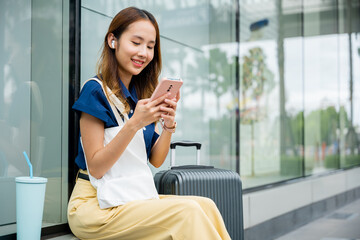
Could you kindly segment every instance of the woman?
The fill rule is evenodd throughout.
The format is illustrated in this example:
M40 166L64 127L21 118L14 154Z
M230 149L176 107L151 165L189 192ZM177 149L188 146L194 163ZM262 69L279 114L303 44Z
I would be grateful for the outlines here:
M72 108L81 113L79 151L76 162L81 169L68 206L68 219L71 230L80 239L226 239L230 239L221 216L213 201L207 198L191 196L159 196L156 191L150 169L147 165L147 159L155 168L162 165L168 152L172 134L176 127L175 116L179 93L175 99L168 99L166 95L152 101L148 100L156 86L161 69L160 35L156 20L149 12L132 7L119 11L110 25L104 41L103 50L98 66L97 77L85 83L79 98ZM155 123L163 118L163 130L160 136L155 128Z

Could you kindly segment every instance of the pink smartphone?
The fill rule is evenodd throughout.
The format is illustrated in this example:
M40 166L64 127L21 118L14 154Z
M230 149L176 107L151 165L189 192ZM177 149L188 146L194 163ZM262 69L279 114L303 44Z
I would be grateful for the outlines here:
M157 86L150 99L150 101L152 101L163 95L168 92L169 92L172 94L167 98L171 99L176 97L176 95L178 92L183 83L184 82L180 79L170 78L166 78L166 77L162 79Z

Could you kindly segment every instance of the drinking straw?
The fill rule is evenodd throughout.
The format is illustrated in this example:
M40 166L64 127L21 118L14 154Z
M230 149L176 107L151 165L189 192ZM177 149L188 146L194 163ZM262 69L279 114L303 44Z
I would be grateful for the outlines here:
M30 173L30 178L33 178L33 170L32 165L30 161L26 152L24 150L23 155L24 155L28 165L29 165Z

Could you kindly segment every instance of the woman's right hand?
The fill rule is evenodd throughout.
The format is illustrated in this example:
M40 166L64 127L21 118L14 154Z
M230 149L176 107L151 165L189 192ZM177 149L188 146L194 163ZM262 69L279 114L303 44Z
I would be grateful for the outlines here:
M157 121L161 118L161 114L165 113L166 112L160 110L160 106L164 106L168 105L163 101L171 94L169 93L168 93L152 101L151 102L149 98L145 99L139 100L137 104L133 115L130 119L129 121L130 121L139 129L144 127L152 123Z

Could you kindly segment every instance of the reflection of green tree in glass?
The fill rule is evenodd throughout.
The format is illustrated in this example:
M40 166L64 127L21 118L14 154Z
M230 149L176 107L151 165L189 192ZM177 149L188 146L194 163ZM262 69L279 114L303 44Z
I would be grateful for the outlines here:
M340 167L346 167L353 166L359 164L360 164L360 159L359 152L360 148L359 143L359 139L354 126L352 120L351 121L352 114L350 114L350 119L344 107L341 107L339 112L340 118L340 124L341 140L344 142L341 144L340 153L341 155L340 160L341 162Z
M274 75L267 66L265 62L266 57L262 49L258 47L249 50L249 55L245 55L243 58L242 71L241 81L242 103L241 112L242 110L241 119L242 124L252 123L254 121L258 121L262 118L266 117L266 113L262 113L260 108L259 103L263 94L268 93L274 88ZM247 104L254 100L255 100L257 106L252 106Z
M327 168L334 168L345 167L360 163L360 160L358 156L351 152L347 152L353 146L348 144L349 140L346 138L350 135L346 134L344 139L339 139L338 130L342 131L346 128L348 133L352 126L346 110L342 105L337 113L335 106L330 106L324 109L315 110L311 112L305 117L306 129L306 145L315 149L314 156L307 156L312 160L320 159L324 161L324 166ZM343 165L339 166L339 154L344 155L345 156ZM341 117L342 121L338 121ZM311 165L307 167L312 168Z
M249 55L243 56L243 59L241 81L242 103L240 107L240 120L242 124L251 124L251 162L252 176L255 176L254 155L254 123L263 119L267 117L267 110L265 106L260 106L260 101L263 97L267 97L266 94L270 93L274 86L274 75L267 66L265 61L266 57L263 51L260 47L256 47L249 50Z
M358 165L360 162L360 158L359 154L360 148L359 144L360 140L358 134L355 129L354 122L354 110L353 112L354 104L354 97L353 99L354 88L353 55L353 39L352 35L354 34L353 29L353 23L351 15L348 15L345 21L347 34L348 34L349 54L348 53L349 59L349 96L350 112L349 125L347 128L347 132L345 136L345 149L346 159L345 168L348 164L352 165L356 164L356 160ZM346 4L345 11L351 13L354 8L354 1L347 1ZM360 56L360 48L358 48L358 53ZM353 159L356 159L354 163Z
M339 127L339 115L334 106L330 106L323 109L314 110L305 116L305 122L306 126L305 131L306 140L305 142L305 146L307 150L307 155L306 157L307 163L306 165L307 171L312 171L314 167L339 168L339 162L338 153L339 149L338 138L336 135L337 130Z
M294 146L303 146L303 133L304 127L303 116L304 112L303 111L299 111L294 117L288 116L288 119L290 123L290 130L293 135L298 137L293 137L292 140L294 142L292 142Z
M227 56L225 52L218 48L212 48L205 54L197 54L194 61L197 64L190 64L186 67L189 75L195 76L199 79L202 79L201 88L203 92L215 94L216 98L216 105L218 114L220 110L220 98L231 89L232 78L233 80L231 68L235 65L234 61L229 62ZM199 85L193 84L191 88L190 92L195 92L199 91Z
M209 142L215 145L210 148L212 153L220 153L222 145L218 141L229 142L229 137L224 130L229 124L230 118L220 116L220 98L225 94L229 93L232 89L231 87L233 82L232 69L234 69L235 63L234 61L228 59L227 54L219 48L212 48L203 54L197 54L195 60L196 65L192 64L187 66L188 74L196 77L201 80L200 87L202 96L214 94L216 98L216 106L217 116L210 120L211 128L211 138L215 140ZM190 87L192 88L191 92L199 91L199 84L195 84ZM224 126L220 128L214 127L215 126ZM205 107L203 104L203 110Z
M308 170L312 169L314 163L313 161L317 158L323 158L325 168L339 168L339 154L344 155L344 161L342 167L352 166L360 163L358 155L346 151L350 151L352 145L347 144L350 140L346 139L350 134L346 134L343 139L339 138L338 131L346 130L347 133L352 126L346 110L342 105L337 113L335 106L330 106L326 108L315 110L306 115L304 121L302 120L303 112L299 112L294 116L288 116L291 128L291 130L295 136L302 136L305 122L306 126L305 130L306 140L306 147L315 149L311 154L307 156L308 161L307 166ZM302 141L302 137L298 138L294 138L294 145L299 146L303 145ZM286 156L285 160L289 161L289 163L285 163L289 166L292 158L293 161L301 161L301 159L293 158ZM291 166L295 165L295 162L293 162ZM287 168L287 172L291 171Z
M181 109L185 116L191 116L191 118L185 118L181 121L192 121L187 124L192 129L187 129L187 132L191 132L191 137L201 136L200 132L204 131L203 126L204 120L209 121L210 133L210 138L209 147L211 155L218 156L223 151L226 146L230 146L231 138L230 128L232 119L231 113L220 116L220 110L221 97L232 92L232 84L234 81L233 70L234 72L235 61L228 58L227 53L217 47L202 51L204 52L188 50L185 48L181 48L168 52L167 57L172 60L170 65L181 66L181 70L180 74L185 83L182 90L182 99L189 99L192 95L200 94L201 100L199 109ZM216 116L212 116L212 119L200 119L205 116L204 112L208 109L205 102L206 96L210 96L216 100ZM219 158L214 163L219 164ZM228 154L232 151L226 150ZM173 73L171 68L169 72ZM197 120L193 121L195 117Z
M306 129L306 135L308 140L307 145L313 145L325 143L327 145L333 144L337 140L336 133L337 128L339 127L338 124L339 115L336 111L335 106L330 106L325 109L316 110L311 112L305 117Z
M218 48L214 48L209 51L210 60L209 61L209 85L207 86L208 90L216 95L217 103L217 111L219 116L220 106L220 97L224 94L228 92L231 86L232 80L232 75L231 66L235 65L234 60L230 65L225 52L222 51Z
M232 75L234 71L235 61L227 56L226 52L217 47L214 47L204 51L203 53L196 53L195 55L191 55L192 61L186 62L184 67L186 70L186 75L192 79L191 81L186 84L187 89L186 93L188 98L192 93L201 95L201 108L196 112L199 113L209 110L209 106L207 106L205 101L206 97L210 97L215 100L216 105L213 109L216 107L216 115L212 115L210 119L203 119L209 123L209 138L210 163L219 167L230 166L231 162L226 162L230 159L231 149L233 142L231 139L232 135L231 129L232 117L232 109L229 110L228 114L220 114L221 110L221 97L232 92L232 85L235 77ZM194 128L193 135L196 136L196 131L203 131L203 126L199 125ZM201 114L200 117L207 116L205 114ZM203 121L198 121L196 122L203 123Z

